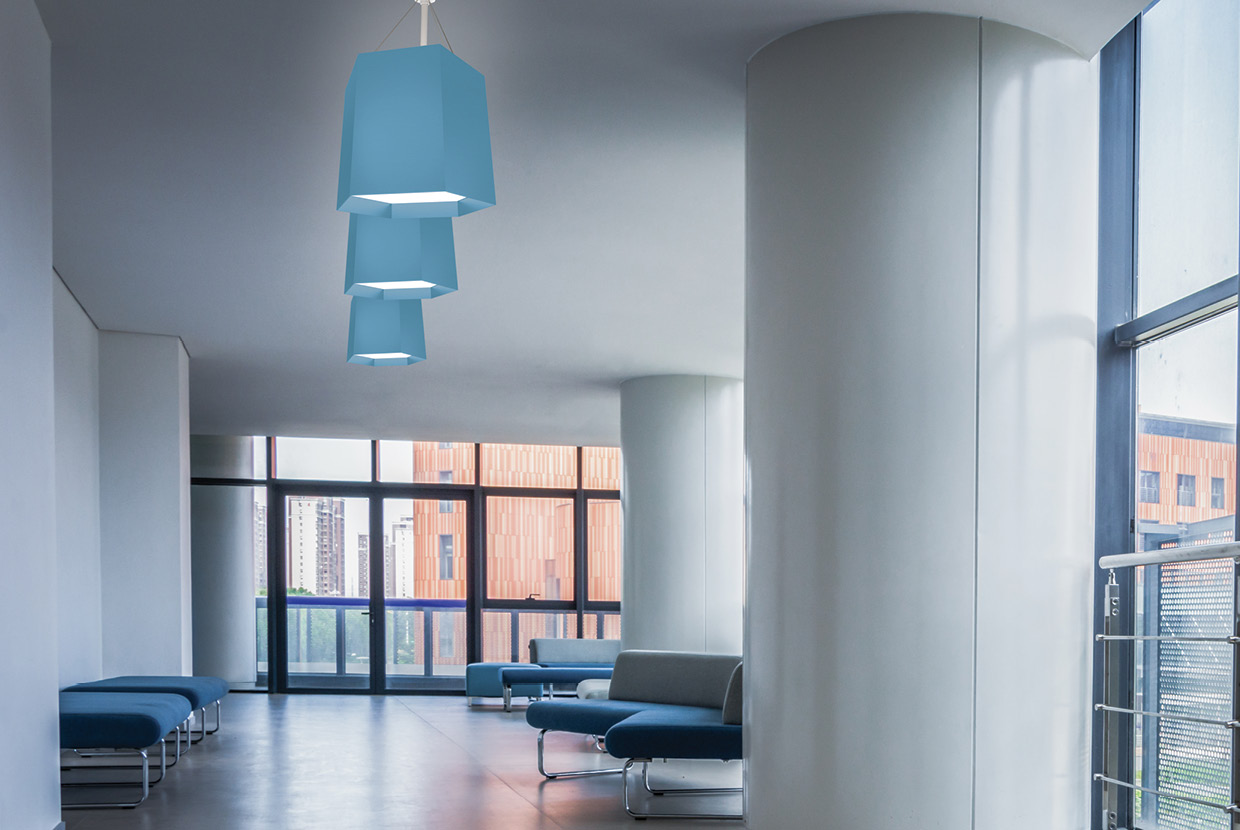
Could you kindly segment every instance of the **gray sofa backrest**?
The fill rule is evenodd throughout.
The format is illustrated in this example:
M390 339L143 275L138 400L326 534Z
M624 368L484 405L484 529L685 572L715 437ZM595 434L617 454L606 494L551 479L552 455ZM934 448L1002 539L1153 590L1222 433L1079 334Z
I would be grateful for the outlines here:
M625 650L617 656L609 693L610 699L722 708L732 674L741 660L741 656L665 651Z
M596 663L612 665L620 651L620 640L612 640L553 638L536 638L531 640L529 646L531 663L553 664L558 663Z

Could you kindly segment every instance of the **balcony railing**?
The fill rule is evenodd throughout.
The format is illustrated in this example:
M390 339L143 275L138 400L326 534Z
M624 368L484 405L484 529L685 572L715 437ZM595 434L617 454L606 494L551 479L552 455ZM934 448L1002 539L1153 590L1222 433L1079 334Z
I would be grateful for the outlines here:
M288 614L287 630L289 675L319 678L334 686L345 680L359 682L370 673L369 599L296 595L287 596ZM436 678L436 686L464 676L467 659L465 600L385 598L386 672L389 679L398 678L417 684L417 678ZM483 660L521 662L529 659L525 646L532 637L577 637L577 612L516 609L483 609ZM593 611L584 614L584 637L619 637L619 614ZM267 596L256 597L258 674L263 678L268 672Z
M1240 543L1180 547L1103 557L1099 565L1109 571L1104 600L1103 663L1102 700L1094 705L1102 720L1104 749L1101 769L1093 778L1102 785L1105 828L1155 828L1177 830L1240 828L1240 700L1237 696L1236 647L1240 642ZM1125 608L1116 570L1134 568L1133 608Z

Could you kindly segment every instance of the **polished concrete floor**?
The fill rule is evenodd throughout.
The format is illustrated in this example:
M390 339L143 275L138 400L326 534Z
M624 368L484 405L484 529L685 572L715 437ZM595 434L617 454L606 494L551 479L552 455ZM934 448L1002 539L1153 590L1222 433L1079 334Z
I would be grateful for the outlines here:
M450 830L603 830L663 826L740 828L741 822L706 821L678 822L652 820L637 823L623 812L619 775L545 781L536 770L536 731L527 725L519 706L511 714L490 706L467 708L462 697L387 697L233 694L224 701L223 728L187 753L145 803L134 809L64 811L68 830L118 830L125 828L188 830L420 829ZM738 786L740 763L680 762L653 766L652 783L673 786ZM548 767L563 769L613 762L610 756L591 749L582 736L548 736ZM667 796L652 800L663 810L740 812L740 795L709 797ZM648 797L634 788L634 804L643 805Z

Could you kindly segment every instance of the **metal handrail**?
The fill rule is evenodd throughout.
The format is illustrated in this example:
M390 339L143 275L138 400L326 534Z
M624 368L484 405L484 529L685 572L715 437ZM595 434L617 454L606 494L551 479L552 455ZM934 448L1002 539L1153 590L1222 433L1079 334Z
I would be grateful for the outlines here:
M1234 559L1240 557L1240 543L1232 542L1220 544L1169 548L1155 551L1137 552L1104 556L1098 559L1099 568L1108 569L1185 562L1224 559Z
M1193 803L1203 806L1219 809L1231 814L1240 814L1240 808L1235 803L1229 804L1223 804L1185 795L1144 787L1128 782L1116 779L1099 774L1094 774L1094 780L1111 784L1130 789L1152 794L1162 798L1169 798Z
M1154 712L1130 708L1111 706L1103 704L1094 704L1095 711L1102 711L1143 716L1166 720L1194 723L1221 727L1229 729L1240 729L1240 721L1232 720L1227 721L1162 712Z

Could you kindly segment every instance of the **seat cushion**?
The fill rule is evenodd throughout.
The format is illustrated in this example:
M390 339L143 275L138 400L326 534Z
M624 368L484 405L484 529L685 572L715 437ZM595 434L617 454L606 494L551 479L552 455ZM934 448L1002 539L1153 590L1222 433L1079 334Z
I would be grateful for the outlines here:
M578 683L577 690L577 697L584 700L597 699L607 699L609 695L610 680L604 679L587 679Z
M722 723L722 710L694 707L669 708L636 713L612 726L605 734L605 746L609 753L620 758L664 758L733 760L742 758L742 726Z
M111 678L79 684L69 687L64 691L81 692L159 692L180 695L187 699L194 709L200 709L224 697L229 691L228 684L220 678L209 676L120 676Z
M535 728L578 733L589 735L602 735L615 724L637 713L655 709L675 710L689 708L662 704L655 704L632 701L619 701L602 699L580 700L575 698L555 701L536 701L526 709L526 722Z
M60 693L60 746L65 749L126 748L142 749L154 744L190 716L192 709L190 701L181 695L161 693L99 692L77 692L65 691Z
M587 679L609 679L613 673L611 667L558 667L522 666L502 668L500 673L502 683L514 686L519 683L534 684L574 684Z

